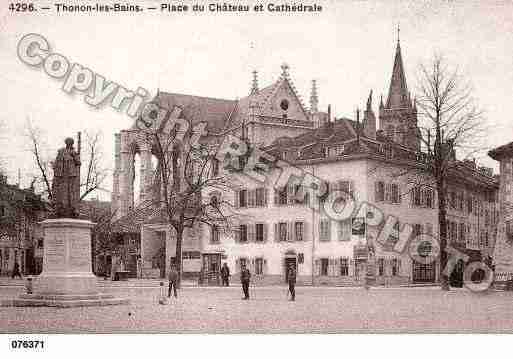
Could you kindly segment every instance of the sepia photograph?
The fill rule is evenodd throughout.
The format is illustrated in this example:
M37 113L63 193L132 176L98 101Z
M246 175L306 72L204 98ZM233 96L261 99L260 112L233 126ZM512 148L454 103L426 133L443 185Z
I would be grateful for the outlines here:
M126 344L135 333L166 344L150 334L196 334L171 336L170 347L183 339L192 347L205 338L229 343L240 340L250 343L253 334L267 334L257 338L288 338L283 346L325 336L346 340L354 334L364 348L369 334L445 334L455 338L454 334L513 334L513 54L513 1L339 1L329 0L307 1L24 1L0 3L0 82L2 89L0 124L0 326L9 353L45 351L54 334L69 334L54 341L72 343L73 334L91 334L89 343L117 338ZM76 339L87 353L86 339Z

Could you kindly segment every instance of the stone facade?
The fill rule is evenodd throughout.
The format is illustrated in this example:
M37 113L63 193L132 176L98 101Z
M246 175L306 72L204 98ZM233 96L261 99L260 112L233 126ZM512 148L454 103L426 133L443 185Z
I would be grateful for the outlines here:
M496 281L500 283L513 279L513 141L512 143L499 147L489 152L490 157L500 162L500 188L499 192L500 214L496 243L494 247L493 261L495 268Z
M234 133L276 157L286 161L302 171L328 182L331 188L339 188L350 192L357 205L368 203L378 207L384 214L399 217L399 228L393 233L398 238L403 235L403 224L412 224L418 233L438 234L438 213L436 192L428 186L417 186L418 182L428 183L433 180L425 177L416 169L419 164L419 148L416 107L407 90L400 48L398 43L388 99L379 106L379 128L373 110L371 90L361 122L358 113L356 121L344 118L331 120L331 111L318 111L317 84L313 83L309 110L305 109L295 90L286 65L282 66L282 74L274 84L260 90L255 75L249 96L236 101L204 98L160 92L156 100L168 108L194 103L203 109L203 118L209 125L210 134L222 128L232 128ZM330 220L324 210L317 211L292 199L290 189L277 188L274 183L282 169L272 170L264 184L244 175L224 172L233 185L233 191L202 194L206 196L220 196L222 201L231 202L242 218L231 233L221 234L204 224L184 237L184 273L194 275L218 271L222 262L227 262L236 280L242 264L248 265L257 284L283 283L286 278L286 266L293 262L297 267L298 282L304 284L353 285L362 283L369 263L368 245L377 238L380 228L367 223L362 213L355 213L345 221ZM457 230L450 241L455 245L488 253L492 245L495 231L497 181L489 174L462 162L459 170L464 176L456 176L449 181L449 220ZM375 245L375 274L377 285L394 285L415 282L435 282L439 279L438 264L420 265L413 262L407 252L397 253L385 246ZM146 276L164 275L163 266L167 270L173 257L175 244L173 231L162 222L150 220L137 227L141 240L141 249ZM122 218L133 206L133 156L137 135L136 131L132 130L116 135L116 168L113 201ZM158 192L159 183L150 183L146 172L147 165L141 165L141 197L147 198L148 188ZM407 169L409 176L396 176Z

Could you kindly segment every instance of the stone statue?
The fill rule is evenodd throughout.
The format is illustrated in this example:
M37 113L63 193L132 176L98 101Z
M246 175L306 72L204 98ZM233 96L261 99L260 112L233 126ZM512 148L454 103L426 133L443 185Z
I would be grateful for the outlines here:
M73 138L65 138L66 147L59 149L57 155L56 159L53 165L54 174L52 186L52 194L54 210L53 216L56 218L78 218L78 205L80 198L80 165L81 165L79 153L76 152L73 147L74 142Z

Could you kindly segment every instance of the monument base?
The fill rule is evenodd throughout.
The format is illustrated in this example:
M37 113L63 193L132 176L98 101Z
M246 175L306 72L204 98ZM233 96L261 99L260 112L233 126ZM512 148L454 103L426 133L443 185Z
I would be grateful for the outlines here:
M15 299L2 302L3 306L43 306L62 307L95 306L125 304L129 303L128 299L120 299L113 296L99 293L97 287L97 279L91 270L91 229L95 224L87 220L66 218L50 219L40 222L44 230L43 272L33 280L33 294L24 294Z
M123 305L129 304L129 299L124 299L116 298L112 295L102 294L78 295L62 295L40 294L24 294L15 299L3 301L1 306L30 307L36 307L43 306L67 308L75 307L94 306Z

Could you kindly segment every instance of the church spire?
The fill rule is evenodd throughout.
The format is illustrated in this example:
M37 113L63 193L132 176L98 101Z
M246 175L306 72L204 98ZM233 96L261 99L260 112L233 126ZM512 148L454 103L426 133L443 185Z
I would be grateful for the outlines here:
M318 96L317 91L316 80L312 80L312 86L310 100L310 110L312 113L317 112L318 112Z
M257 71L255 70L253 70L252 73L253 74L252 85L250 92L250 94L254 94L258 93L259 89L258 88L258 82Z
M401 51L399 35L400 30L398 26L398 35L393 70L390 85L389 92L386 104L386 108L409 108L411 104L409 103L408 98L408 91L404 71Z

